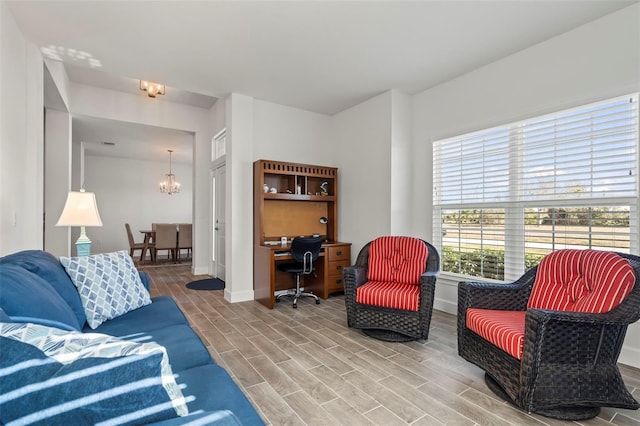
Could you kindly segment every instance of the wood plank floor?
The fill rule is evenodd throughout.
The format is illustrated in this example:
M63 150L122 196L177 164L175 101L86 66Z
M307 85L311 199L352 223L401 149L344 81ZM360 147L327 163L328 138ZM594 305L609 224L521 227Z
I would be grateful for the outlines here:
M571 424L598 425L640 425L640 411L605 408L597 418L577 423L559 421L519 411L495 396L485 385L482 370L457 356L455 316L434 310L429 338L426 342L388 343L368 338L356 330L347 328L343 296L333 296L317 305L309 299L299 301L297 310L284 301L271 310L254 301L231 304L224 300L222 291L199 291L187 289L185 283L203 277L190 275L190 265L162 267L144 268L152 277L152 295L170 294L181 307L217 362L224 367L252 401L266 423L273 425L480 425L548 425ZM625 382L636 399L640 399L640 370L621 365Z

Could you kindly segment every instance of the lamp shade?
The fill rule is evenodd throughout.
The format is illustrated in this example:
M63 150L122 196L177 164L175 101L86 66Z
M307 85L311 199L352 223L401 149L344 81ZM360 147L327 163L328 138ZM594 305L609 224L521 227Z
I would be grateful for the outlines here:
M98 210L94 192L84 192L70 191L68 195L63 211L56 225L57 226L102 226L102 222Z

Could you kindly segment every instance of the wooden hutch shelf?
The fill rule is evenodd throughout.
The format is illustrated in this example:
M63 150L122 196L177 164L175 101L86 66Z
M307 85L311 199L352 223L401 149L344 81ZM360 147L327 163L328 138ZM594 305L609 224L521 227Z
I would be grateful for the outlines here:
M274 291L296 287L292 276L277 270L276 263L282 261L290 261L290 241L297 236L322 236L325 240L321 257L316 263L317 277L305 276L305 289L312 291L320 297L327 298L330 292L342 291L342 267L350 265L350 244L337 242L338 181L338 168L264 160L259 160L254 163L254 287L255 299L273 309L275 299ZM281 243L281 237L286 237L288 242L284 247Z

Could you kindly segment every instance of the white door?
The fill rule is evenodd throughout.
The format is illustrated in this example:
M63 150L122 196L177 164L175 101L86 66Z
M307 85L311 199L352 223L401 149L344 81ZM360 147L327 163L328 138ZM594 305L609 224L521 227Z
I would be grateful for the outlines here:
M210 222L213 224L212 235L212 262L211 267L212 275L224 281L225 279L225 195L226 173L226 166L223 164L212 171L212 208L213 220Z

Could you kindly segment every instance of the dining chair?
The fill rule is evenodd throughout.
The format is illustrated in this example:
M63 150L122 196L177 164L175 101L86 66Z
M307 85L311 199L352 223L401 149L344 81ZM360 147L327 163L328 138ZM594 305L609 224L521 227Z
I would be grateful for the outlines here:
M156 264L158 260L158 250L168 250L168 257L174 262L176 261L177 243L177 228L175 224L167 224L159 223L155 225L155 231L154 256Z
M187 259L191 256L192 246L192 224L188 223L182 223L178 225L178 243L177 254L178 262L182 261L181 260L181 254L182 250L187 250Z
M144 241L140 243L136 243L133 236L129 223L125 223L125 226L127 234L129 245L129 249L130 247L129 253L132 258L134 257L134 253L137 249L141 251L140 258L140 262L144 261L146 255L145 248L145 243ZM153 252L151 252L152 258L153 261ZM149 244L147 247L152 248Z

